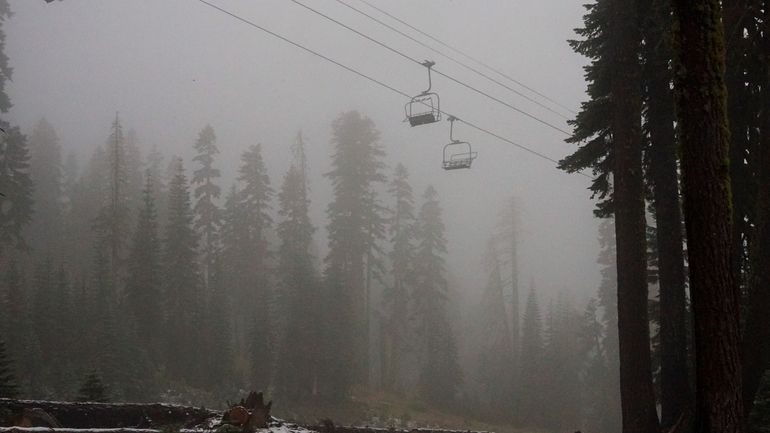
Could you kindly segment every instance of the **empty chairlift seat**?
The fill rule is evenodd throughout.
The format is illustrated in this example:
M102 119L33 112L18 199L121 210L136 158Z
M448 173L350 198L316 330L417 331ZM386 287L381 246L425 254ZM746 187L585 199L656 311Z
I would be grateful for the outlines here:
M461 141L454 141L444 146L444 151L443 168L446 170L463 169L470 168L473 161L477 156L477 152L472 151L470 143Z
M406 117L411 126L417 126L432 123L439 121L441 117L438 94L434 93L424 93L414 97L405 106Z
M453 116L449 116L447 120L450 122L450 142L445 145L443 151L443 167L445 170L466 169L470 168L473 161L477 156L477 152L473 151L470 143L465 141L455 140L453 137L453 129L454 121L459 119Z
M405 114L406 118L412 127L432 123L437 122L441 119L440 100L438 94L430 91L432 86L431 77L431 69L435 62L425 60L422 64L428 69L429 88L418 95L413 97L410 101L405 104Z

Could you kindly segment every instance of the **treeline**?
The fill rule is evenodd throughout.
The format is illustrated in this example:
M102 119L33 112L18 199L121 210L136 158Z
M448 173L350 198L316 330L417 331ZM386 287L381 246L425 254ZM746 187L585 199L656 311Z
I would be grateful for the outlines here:
M539 298L532 283L524 305L520 305L517 213L514 202L502 203L501 221L484 260L489 278L477 311L458 311L444 261L448 247L438 194L432 186L415 195L403 164L389 173L374 122L355 111L341 114L332 124L332 170L324 176L333 185L333 197L327 208L328 254L319 258L310 213L308 167L301 133L291 144L292 162L279 181L271 180L260 145L248 146L241 156L233 184L224 186L215 131L206 125L191 144L192 161L142 147L136 133L125 129L119 117L105 130L105 141L83 162L61 144L54 127L43 119L27 135L4 121L0 177L0 397L156 401L217 405L247 389L267 390L289 408L295 403L331 402L341 404L356 395L378 390L466 416L549 429L583 428L592 431L618 431L617 322L614 294L614 242L609 224L602 230L604 279L597 301L590 301L585 309L565 294L551 301ZM6 58L0 55L0 85L11 72ZM0 111L6 114L12 104L0 91ZM6 1L0 0L0 18L9 17Z
M2 328L9 377L2 383L17 383L6 395L56 399L79 398L98 376L110 399L218 404L245 388L263 389L289 404L344 403L353 395L380 390L434 407L488 420L557 430L581 426L590 431L613 431L619 423L613 226L602 225L604 281L597 297L583 309L565 293L543 305L532 283L523 305L519 305L519 225L515 201L505 202L484 259L488 277L478 311L456 311L444 260L448 247L437 190L429 186L416 198L406 168L399 163L388 177L377 130L369 119L354 111L342 114L332 123L332 170L325 175L335 189L327 208L329 245L323 261L316 257L304 139L299 132L290 147L293 159L278 188L273 187L259 144L243 151L234 184L222 192L215 131L207 125L192 145L191 169L179 156L166 159L156 147L144 156L134 132L126 132L117 116L103 145L98 146L82 170L73 158L65 158L54 127L42 119L24 140L15 179L28 179L12 192L29 211L28 222L3 247ZM468 328L477 334L471 341L458 316L470 316ZM459 360L462 351L469 354L467 362Z
M40 398L72 398L85 375L97 371L115 399L142 400L180 397L193 401L215 401L246 387L269 390L291 402L316 398L337 402L348 397L353 386L369 386L371 291L375 282L389 287L391 265L383 260L387 254L394 258L395 294L385 295L388 340L412 346L417 367L410 387L429 402L452 402L461 380L455 338L446 309L447 289L444 260L447 249L438 195L434 187L427 187L416 210L405 167L398 165L390 187L397 209L391 213L376 188L387 185L383 152L373 122L355 111L342 114L333 124L333 170L326 175L334 187L334 198L328 206L329 252L320 267L312 252L315 227L310 220L307 169L302 134L292 143L293 161L276 192L271 184L259 145L252 145L242 154L236 182L222 194L215 131L205 126L194 144L193 168L188 171L181 157L172 157L166 166L157 148L143 158L134 133L125 133L117 116L105 144L98 147L82 171L71 159L64 162L56 134L51 124L42 119L20 146L6 179L25 180L15 185L4 182L9 203L27 211L18 227L7 227L3 252L3 332L24 396ZM395 360L404 351L394 347L387 356ZM386 252L389 237L393 237L393 252ZM394 372L387 381L402 380Z
M605 239L607 273L598 304L590 302L585 312L564 295L542 308L532 285L525 308L519 305L518 224L515 203L502 203L501 223L485 258L489 279L479 311L459 311L444 260L448 249L438 192L430 185L416 196L406 168L398 163L390 175L374 122L355 111L341 114L332 124L332 169L324 175L334 189L327 207L328 254L319 258L310 211L308 168L302 134L289 145L293 160L279 182L270 179L260 145L249 145L241 156L233 185L224 187L215 130L206 125L191 145L192 161L163 154L159 148L143 149L134 131L126 131L117 115L109 128L105 125L105 140L84 163L65 151L53 126L43 119L27 134L3 122L0 216L0 397L156 401L217 405L238 395L243 388L267 390L289 410L294 404L319 403L346 404L352 397L381 389L392 395L467 416L546 428L593 426L606 432L618 415L605 409L617 401L617 345L614 336L612 239ZM5 57L0 55L0 80L11 75ZM472 344L462 340L469 328L479 331ZM11 109L7 97L0 91L1 112ZM8 18L7 4L0 0L1 17Z

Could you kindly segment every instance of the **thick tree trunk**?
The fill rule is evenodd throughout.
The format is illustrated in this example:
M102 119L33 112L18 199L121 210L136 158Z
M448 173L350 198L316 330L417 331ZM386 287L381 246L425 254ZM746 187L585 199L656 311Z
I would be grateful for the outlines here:
M749 212L748 185L749 174L745 160L748 156L749 141L748 134L748 111L747 107L748 93L746 88L745 39L744 33L748 7L746 0L723 0L723 14L726 68L725 73L725 84L727 91L727 112L729 121L730 139L729 150L733 216L732 221L732 264L737 281L741 282L745 251L744 246L748 228L745 218Z
M754 399L759 387L761 379L766 369L770 367L770 327L768 323L770 316L770 0L764 0L763 32L764 36L760 43L765 54L761 100L762 104L760 122L760 143L757 167L758 185L755 216L755 238L752 244L752 276L748 306L749 306L743 339L743 399L745 416L749 415L753 407Z
M683 240L678 184L676 135L674 127L675 115L673 96L670 87L672 77L668 64L671 52L664 35L670 27L669 15L671 8L669 0L651 0L650 21L646 28L645 41L646 53L645 82L647 90L647 117L651 144L649 173L652 183L654 208L657 225L657 242L659 261L660 336L661 354L661 423L663 427L671 427L678 421L681 415L689 410L692 398L689 381L687 349L686 304Z
M719 0L675 0L675 13L678 23L676 59L676 89L678 116L681 134L684 206L688 245L696 359L696 401L695 432L736 433L743 431L742 418L739 312L739 297L731 255L732 239L730 181L728 150L729 133L726 110L725 55L721 10Z
M637 17L637 2L633 0L612 0L612 9L609 38L611 46L609 54L615 57L616 68L611 83L613 102L615 108L612 128L614 144L614 164L613 181L617 252L618 298L618 312L621 400L624 433L653 433L659 431L652 381L649 330L647 309L648 299L645 233L646 229L642 164L641 99L641 70L639 55L641 37Z

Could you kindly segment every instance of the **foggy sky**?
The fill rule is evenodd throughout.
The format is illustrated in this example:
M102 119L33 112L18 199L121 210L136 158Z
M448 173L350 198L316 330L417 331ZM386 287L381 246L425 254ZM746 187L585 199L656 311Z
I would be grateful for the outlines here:
M549 162L457 123L455 137L471 141L479 156L471 170L442 171L441 149L449 139L449 122L413 128L402 122L404 98L192 0L66 0L49 4L41 0L10 0L14 16L6 23L7 53L15 73L8 89L13 105L9 118L28 132L43 115L55 126L65 153L76 152L84 163L97 145L105 142L115 112L119 110L125 129L135 128L144 151L156 143L166 156L181 154L189 161L198 132L207 124L214 126L221 155L218 163L223 172L222 189L227 192L241 152L250 144L261 143L274 189L279 187L290 158L289 147L300 128L306 137L312 180L312 215L317 241L325 254L325 211L331 197L331 186L321 175L329 170L331 121L344 111L356 109L373 118L388 154L389 176L398 161L408 166L417 199L429 182L439 189L449 243L448 270L465 293L477 292L487 279L479 262L502 202L512 194L519 199L522 219L520 265L523 294L533 278L543 299L562 289L581 297L594 296L599 282L597 222L593 217L587 177L562 173ZM583 58L573 53L566 42L581 24L582 6L574 0L390 0L373 0L378 6L498 68L575 110L584 98ZM409 93L417 94L426 87L426 70L286 0L212 0L216 4ZM433 89L439 93L445 110L556 159L574 151L561 134L435 75ZM565 121L330 0L302 1L416 58L435 60L438 68L568 130ZM367 8L356 0L345 0L362 9Z

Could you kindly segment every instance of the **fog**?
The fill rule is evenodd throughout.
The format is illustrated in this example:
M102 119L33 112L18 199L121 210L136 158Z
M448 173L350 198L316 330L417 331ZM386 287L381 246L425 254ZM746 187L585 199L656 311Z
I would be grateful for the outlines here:
M216 130L225 190L233 178L239 155L250 144L261 143L273 184L277 186L290 161L289 147L299 129L305 134L310 161L312 216L321 257L325 243L325 211L332 189L322 174L330 169L330 123L340 112L355 109L370 117L378 127L391 169L400 161L408 167L416 194L432 183L439 191L449 242L448 269L460 293L472 296L486 281L479 261L503 201L513 195L518 201L521 219L519 256L523 291L533 280L545 300L564 290L582 299L594 295L599 279L597 268L597 221L592 218L587 176L565 174L549 162L458 122L454 136L471 142L479 156L472 169L447 172L441 169L442 147L449 139L449 122L411 128L403 120L405 98L195 1L71 1L53 2L12 0L13 18L6 24L8 54L15 74L7 89L13 103L10 120L28 131L43 116L56 128L64 153L74 152L84 162L96 146L104 143L117 110L125 127L135 130L144 151L156 144L166 156L177 154L189 158L199 130L208 123ZM489 64L575 111L583 97L582 59L566 43L580 23L582 7L574 1L397 1L375 4L447 43ZM288 1L263 1L220 1L215 4L412 95L425 89L427 82L426 70ZM441 95L442 109L557 160L574 151L559 132L434 74L433 89ZM332 1L316 1L309 5L415 58L435 60L436 68L566 130L565 120ZM351 0L351 4L364 10L366 6Z

